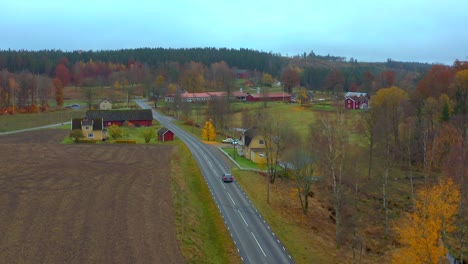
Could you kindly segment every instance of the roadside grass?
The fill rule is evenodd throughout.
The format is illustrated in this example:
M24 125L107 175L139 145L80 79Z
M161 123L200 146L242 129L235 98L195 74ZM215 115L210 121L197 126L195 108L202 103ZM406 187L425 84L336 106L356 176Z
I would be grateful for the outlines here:
M177 235L181 249L187 263L241 263L240 259L233 242L204 180L198 165L185 145L179 144L176 151L173 153L171 179L171 188L176 217Z
M224 151L231 157L243 168L248 168L261 170L264 168L261 168L262 166L255 163L249 160L242 156L236 155L234 158L234 149L232 148L222 148L223 150Z
M268 204L266 200L267 188L266 178L257 173L248 171L242 171L237 169L232 171L236 177L236 180L262 215L272 229L285 246L296 263L340 263L336 257L336 250L333 239L325 236L315 229L311 229L311 221L319 222L318 221L304 216L300 210L299 201L291 197L290 193L290 189L287 184L279 188L279 179L275 184L270 186L270 203ZM331 229L329 224L325 224L321 226L324 230ZM310 207L315 206L311 201Z
M39 113L24 114L4 115L0 115L0 132L6 132L36 127L54 124L68 122L73 118L83 117L86 111L87 110L57 110L59 111L54 111Z

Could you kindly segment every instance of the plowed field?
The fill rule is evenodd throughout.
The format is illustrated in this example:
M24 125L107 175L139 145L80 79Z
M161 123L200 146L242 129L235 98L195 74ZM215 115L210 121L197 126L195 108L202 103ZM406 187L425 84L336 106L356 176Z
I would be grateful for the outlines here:
M67 135L67 130L44 130L0 136L0 263L184 263L176 238L175 216L172 206L170 187L170 161L173 147L162 145L120 145L112 144L90 145L81 144L73 145L65 145L57 143Z

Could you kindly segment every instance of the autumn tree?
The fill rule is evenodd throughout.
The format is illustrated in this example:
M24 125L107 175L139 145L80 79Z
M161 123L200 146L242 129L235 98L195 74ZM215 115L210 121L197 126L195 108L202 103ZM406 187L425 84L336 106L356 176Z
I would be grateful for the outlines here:
M396 75L395 71L389 70L390 71L385 71L381 72L380 76L381 82L381 86L386 88L394 86L396 77Z
M70 73L68 69L65 65L61 63L56 66L55 74L56 78L60 80L62 82L63 86L67 86L70 82Z
M455 107L454 111L457 116L457 122L458 126L462 132L463 139L465 140L467 139L466 134L468 123L467 119L468 119L467 111L468 105L468 69L457 72L456 74L454 82L452 86L453 93L455 101Z
M204 90L205 85L204 72L205 71L204 67L201 63L193 62L193 61L184 65L184 71L180 80L180 84L182 88L189 92L193 93L198 92L203 92Z
M440 94L444 93L448 94L448 90L451 82L454 76L454 72L452 68L448 66L442 65L433 65L423 78L418 84L417 91L424 95L425 97L429 97L438 98Z
M444 244L447 234L455 230L454 222L458 209L460 197L459 187L449 178L442 178L435 186L425 186L417 192L417 198L414 211L403 216L403 217L394 228L399 241L404 247L394 253L392 259L392 263L408 263L409 260L414 263L439 263L446 255L447 249Z
M397 150L399 147L399 124L403 117L403 103L408 99L408 95L405 91L400 88L393 86L394 87L380 89L375 96L371 98L370 104L372 111L376 111L380 118L387 120L388 129L391 131L394 148Z
M342 72L338 69L332 69L328 74L325 80L325 88L327 91L336 93L339 92L343 92L345 83L345 78Z
M300 83L300 76L298 72L295 68L291 67L286 67L288 68L284 69L281 75L281 78L285 92L290 94L292 93L292 89Z
M263 73L262 76L262 81L263 85L270 87L271 87L273 83L273 79L272 75L267 73Z
M214 141L216 137L216 132L215 128L210 120L206 121L204 126L202 130L202 138L207 140L208 141Z
M114 124L108 127L107 126L107 130L109 135L112 139L117 139L121 137L122 137L122 131L119 125Z
M212 63L210 69L210 73L215 90L221 90L226 91L227 94L230 95L232 91L234 84L234 74L232 70L229 66L225 61L221 61L221 62Z
M55 89L55 99L58 106L62 107L64 102L63 94L64 96L63 86L62 82L57 78L53 79L53 81Z

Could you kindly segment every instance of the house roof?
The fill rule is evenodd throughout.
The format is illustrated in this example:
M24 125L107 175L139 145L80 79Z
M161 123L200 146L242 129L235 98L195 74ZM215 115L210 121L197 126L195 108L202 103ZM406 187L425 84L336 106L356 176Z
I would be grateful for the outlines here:
M246 97L247 95L247 93L242 92L238 91L234 91L230 93L232 94L230 95L237 97Z
M174 133L172 131L164 127L160 129L159 129L157 133L159 135L163 135L168 132Z
M111 103L111 100L110 100L106 98L102 100L101 100L99 104L105 102Z
M287 93L270 93L265 96L262 94L250 94L248 95L254 98L265 98L263 97L270 98L289 98L291 95Z
M82 129L82 125L91 125L93 126L93 130L102 130L103 128L103 119L101 118L95 118L91 119L86 117L82 118L72 118L72 130L76 130L77 129L81 130Z
M345 98L352 97L361 97L361 96L365 97L369 97L370 96L366 93L360 92L348 92L345 94Z
M244 131L244 140L245 146L249 146L251 142L252 139L258 134L255 128L250 128Z
M139 110L88 110L86 113L87 116L91 118L103 118L104 122L113 121L121 121L144 120L153 120L153 117L151 109L141 109Z

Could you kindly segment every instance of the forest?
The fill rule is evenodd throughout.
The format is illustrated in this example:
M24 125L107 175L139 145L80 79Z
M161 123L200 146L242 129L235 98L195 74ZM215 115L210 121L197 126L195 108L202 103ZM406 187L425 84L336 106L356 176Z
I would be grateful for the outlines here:
M451 65L398 62L390 59L382 63L368 63L336 56L320 56L310 53L292 57L252 50L217 49L213 48L179 49L146 48L131 50L103 51L0 51L0 114L32 113L62 108L65 100L63 90L67 86L80 87L90 109L95 98L94 89L122 90L131 95L138 87L144 95L157 101L169 93L215 91L231 92L242 87L263 87L268 90L280 82L282 91L302 95L309 91L326 93L335 100L334 110L321 114L302 138L315 139L304 142L291 135L281 137L284 125L267 111L252 113L242 113L244 125L252 124L253 120L263 120L258 127L272 147L270 153L279 152L288 153L288 158L297 168L292 174L304 214L309 212L308 203L311 188L310 175L314 173L323 177L332 216L335 227L335 242L337 247L351 246L357 256L363 249L365 224L375 220L382 229L382 243L397 248L392 259L396 263L403 263L409 258L418 263L438 263L448 251L458 259L466 258L467 197L466 193L467 151L468 61L456 61ZM365 92L371 95L370 108L350 118L352 114L339 107L343 93L348 91ZM215 103L207 105L207 113L213 113L214 126L223 128L231 111L228 102ZM359 207L370 199L380 202L375 215L364 215ZM274 183L277 173L274 159L277 155L272 154L267 165L270 182ZM407 206L397 205L395 196L406 198ZM395 178L405 182L404 189L395 188ZM352 140L350 131L357 132L363 141ZM396 227L391 225L398 216L401 224ZM301 146L288 151L288 146ZM286 138L299 140L290 143ZM365 191L366 187L377 192Z

